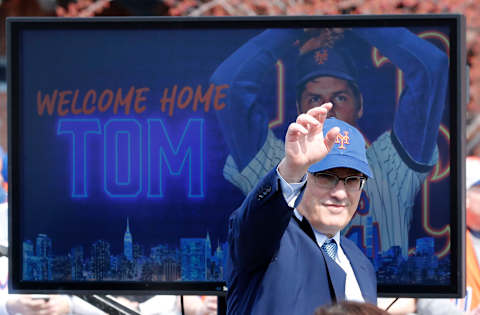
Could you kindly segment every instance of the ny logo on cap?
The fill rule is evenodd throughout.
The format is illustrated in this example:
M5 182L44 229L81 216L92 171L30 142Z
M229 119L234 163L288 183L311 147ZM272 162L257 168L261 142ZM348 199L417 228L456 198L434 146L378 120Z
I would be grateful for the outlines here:
M349 134L348 131L344 131L344 135L343 136L339 133L336 138L335 142L336 144L340 144L339 149L345 149L347 148L343 145L346 144L350 144L349 141L350 139L348 135Z
M328 58L328 50L326 49L322 49L321 51L317 51L314 56L315 61L319 64L323 64Z

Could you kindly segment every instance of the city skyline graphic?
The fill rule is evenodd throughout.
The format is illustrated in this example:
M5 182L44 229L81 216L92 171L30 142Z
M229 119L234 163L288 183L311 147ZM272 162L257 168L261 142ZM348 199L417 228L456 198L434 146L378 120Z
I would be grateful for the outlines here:
M22 277L24 281L134 281L157 282L182 281L224 281L228 248L227 242L218 241L215 250L212 246L210 233L206 232L205 237L179 237L176 245L161 243L147 248L142 244L135 241L130 229L131 220L127 216L123 241L123 250L120 254L111 250L113 241L97 240L88 246L80 245L72 247L69 252L62 255L54 254L54 241L47 234L39 233L34 242L28 239L23 242L23 260ZM380 253L378 244L373 244L374 237L367 237L365 247L355 233L349 236L372 262L376 270L378 284L423 284L448 285L450 281L450 254L440 260L435 254L435 239L431 237L416 238L414 254L407 257L403 256L400 246L394 246Z
M224 275L227 243L217 243L217 247L213 251L209 232L204 238L179 237L177 247L167 243L160 243L147 249L144 245L136 242L130 230L130 218L127 217L124 232L122 253L115 253L111 250L113 242L101 239L94 242L87 247L82 245L72 247L69 252L62 255L54 254L54 242L47 234L39 233L34 242L30 240L24 240L22 245L23 267L22 274L23 280L30 281L185 281L223 281Z

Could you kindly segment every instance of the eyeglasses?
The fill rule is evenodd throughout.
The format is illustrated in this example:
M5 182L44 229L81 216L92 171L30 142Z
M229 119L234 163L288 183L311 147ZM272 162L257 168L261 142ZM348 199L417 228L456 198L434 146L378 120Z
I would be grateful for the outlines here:
M342 178L334 174L323 172L312 173L316 184L320 187L326 189L331 189L335 188L340 180L342 180L344 184L346 190L350 192L356 192L362 190L364 186L367 179L367 177L354 175L345 177Z

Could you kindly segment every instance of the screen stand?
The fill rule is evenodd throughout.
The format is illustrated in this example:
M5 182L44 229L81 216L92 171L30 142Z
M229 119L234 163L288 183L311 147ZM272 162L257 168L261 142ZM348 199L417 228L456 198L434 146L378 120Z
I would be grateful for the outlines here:
M220 295L218 296L217 313L219 315L226 315L227 311L226 296L224 295Z
M92 295L76 295L81 299L91 304L110 315L140 315L142 314L130 308L125 306L118 302L114 299L108 296Z

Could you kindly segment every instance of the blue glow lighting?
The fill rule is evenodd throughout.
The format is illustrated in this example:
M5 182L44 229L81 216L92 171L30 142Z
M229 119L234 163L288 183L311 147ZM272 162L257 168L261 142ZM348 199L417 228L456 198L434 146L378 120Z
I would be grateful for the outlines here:
M115 173L115 181L116 185L128 185L131 180L131 173L132 169L131 165L132 161L131 154L132 154L131 149L131 137L129 133L124 131L118 131L115 136L115 166L116 164ZM120 174L120 169L119 162L121 154L119 150L120 150L120 144L119 144L121 136L126 136L127 142L127 152L126 156L128 161L126 175L127 173L127 180L122 182L120 179L121 175ZM123 171L122 174L125 174Z
M163 165L167 166L169 174L177 176L181 174L185 164L188 158L188 198L200 198L204 197L204 139L204 119L189 119L181 137L176 146L173 145L168 132L162 120L158 119L148 119L148 128L148 197L159 198L163 198Z
M92 172L87 165L87 161L94 161L103 158L103 189L106 195L112 198L136 198L143 192L143 172L147 171L147 198L164 198L164 187L163 182L166 176L179 176L185 173L185 164L188 168L187 198L201 198L205 197L204 166L204 135L205 123L204 119L189 119L177 143L173 143L171 135L174 130L168 130L161 119L147 119L147 168L143 169L143 153L144 149L142 123L136 119L110 119L103 125L103 156L87 159L87 140L87 135L94 134L102 135L100 119L69 119L63 118L58 121L57 135L70 134L72 141L72 188L71 195L75 198L88 198L87 181L87 173ZM88 152L89 157L102 154L91 149ZM177 125L174 132L178 132Z
M104 126L104 190L107 195L113 198L130 197L136 197L141 193L142 189L142 125L135 119L110 119ZM122 168L127 168L127 182L119 182L119 173ZM126 156L121 155L118 148L127 146ZM127 142L119 142L120 135L126 135Z
M100 123L98 119L60 119L58 123L57 135L67 134L71 134L72 144L72 190L71 194L73 198L84 198L88 196L87 189L87 163L86 165L87 157L87 135L92 134L101 134Z

